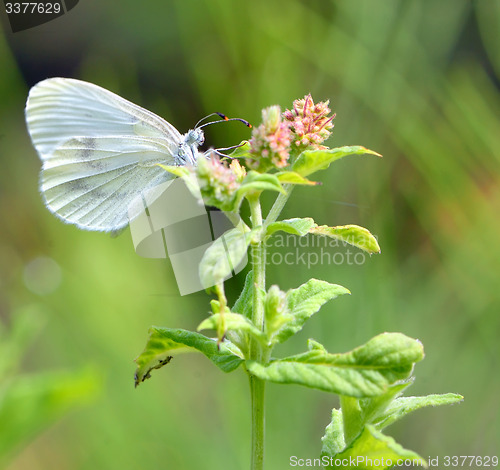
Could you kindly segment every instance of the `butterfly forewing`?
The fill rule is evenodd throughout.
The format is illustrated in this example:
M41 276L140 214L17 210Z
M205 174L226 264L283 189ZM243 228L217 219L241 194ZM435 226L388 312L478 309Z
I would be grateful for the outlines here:
M167 181L170 177L157 163L173 165L182 137L173 126L158 116L104 89L89 83L71 79L55 78L38 83L30 92L26 109L28 128L34 145L43 163L40 186L49 209L65 221L90 230L117 231L129 222L128 207L144 191Z

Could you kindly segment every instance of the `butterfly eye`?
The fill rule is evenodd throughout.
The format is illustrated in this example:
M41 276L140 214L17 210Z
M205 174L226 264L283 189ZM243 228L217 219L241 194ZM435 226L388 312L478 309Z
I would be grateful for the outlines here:
M205 139L204 133L203 133L200 128L199 132L200 130L198 138L199 145L202 145L204 143Z

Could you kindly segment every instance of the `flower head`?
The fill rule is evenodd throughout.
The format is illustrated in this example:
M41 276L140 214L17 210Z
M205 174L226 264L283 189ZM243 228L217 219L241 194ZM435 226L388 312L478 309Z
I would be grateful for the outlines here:
M194 168L200 188L201 195L205 203L216 207L223 208L232 201L234 194L240 185L241 175L243 170L240 165L241 170L235 166L228 167L219 157L214 151L209 158L199 157L197 166Z
M281 168L287 165L289 156L289 151L291 143L291 133L289 123L282 121L280 106L276 105L264 109L262 112L262 124L253 130L252 137L250 141L250 153L257 158L247 160L247 165L259 171L264 171L271 167Z
M294 101L292 110L287 110L283 113L283 117L290 126L293 134L293 141L296 146L301 148L306 147L317 150L327 148L321 144L332 134L330 130L334 126L332 122L335 116L328 117L331 111L329 107L329 101L324 102L314 103L310 94L301 99Z

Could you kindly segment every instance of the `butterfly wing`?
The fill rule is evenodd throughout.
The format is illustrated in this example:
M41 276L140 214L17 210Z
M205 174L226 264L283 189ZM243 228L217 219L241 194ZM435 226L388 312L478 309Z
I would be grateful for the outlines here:
M52 78L38 83L30 91L26 107L26 117L29 133L42 161L42 168L40 186L48 208L63 220L86 230L117 231L129 222L128 208L144 191L151 190L172 177L156 164L175 164L175 158L182 136L173 126L155 114L132 103L107 90L92 84L74 79Z

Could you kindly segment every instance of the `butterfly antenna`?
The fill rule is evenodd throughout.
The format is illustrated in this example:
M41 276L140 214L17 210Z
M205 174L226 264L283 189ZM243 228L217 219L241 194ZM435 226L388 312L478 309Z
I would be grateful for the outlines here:
M196 124L195 128L202 128L208 125L214 124L217 123L233 121L237 121L241 122L246 126L250 128L252 128L252 126L248 121L241 118L229 118L225 115L223 113L215 112L203 118ZM217 120L205 123L206 124L199 125L202 121L214 115L216 115L222 118L221 120Z
M252 128L252 125L248 121L241 118L229 118L222 113L215 112L203 118L196 124L195 129L200 129L204 127L212 124L233 121L238 121L242 123L249 128ZM232 158L227 155L221 152L224 151L231 150L242 146L245 143L240 143L240 144L224 148L216 149L212 149L208 152L214 152L220 156L227 158ZM200 125L201 122L210 117L216 115L220 117L220 120L211 121Z
M214 112L202 118L198 121L194 127L195 129L199 127L200 123L209 118L216 115L220 117L225 116L220 113ZM206 123L209 124L211 123ZM202 125L201 127L203 127Z

